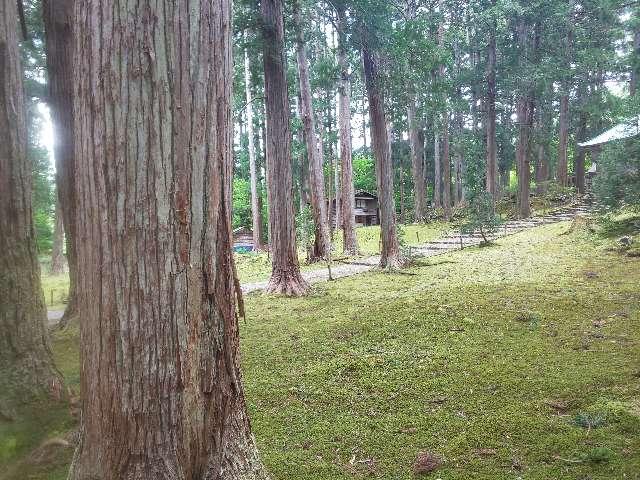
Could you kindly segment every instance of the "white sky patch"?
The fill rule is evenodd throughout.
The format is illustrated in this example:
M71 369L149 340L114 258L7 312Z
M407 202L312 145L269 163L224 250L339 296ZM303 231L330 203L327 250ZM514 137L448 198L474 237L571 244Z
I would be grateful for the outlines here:
M49 108L47 104L40 102L38 105L38 110L41 116L42 116L41 129L38 133L39 140L42 146L46 148L48 152L49 162L53 170L55 170L54 143L55 141L53 129L53 125L51 120Z

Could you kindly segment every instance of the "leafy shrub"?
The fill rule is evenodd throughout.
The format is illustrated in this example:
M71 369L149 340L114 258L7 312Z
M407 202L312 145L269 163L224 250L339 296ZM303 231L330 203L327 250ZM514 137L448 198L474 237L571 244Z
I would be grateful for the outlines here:
M487 192L480 192L472 196L469 200L469 204L466 210L467 214L466 221L461 228L462 233L471 233L479 231L483 239L483 243L487 244L491 242L488 237L494 234L498 229L501 223L499 218L495 211L495 205L491 194Z
M598 174L594 182L594 193L599 202L609 207L616 208L627 205L640 208L640 139L634 138L623 141L613 142L607 145L600 155L597 165Z

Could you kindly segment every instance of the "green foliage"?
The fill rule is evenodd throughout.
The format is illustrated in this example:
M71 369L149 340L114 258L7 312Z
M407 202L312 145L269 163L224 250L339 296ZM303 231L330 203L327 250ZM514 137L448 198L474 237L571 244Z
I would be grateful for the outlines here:
M313 244L315 236L314 231L314 223L310 205L305 205L298 213L295 218L296 230L296 239L299 245L305 250Z
M233 180L233 194L232 223L234 230L235 228L244 227L251 228L252 224L250 181L236 176Z
M612 208L617 208L623 206L631 206L640 207L640 139L635 138L628 140L609 143L604 149L599 157L597 164L598 173L594 183L594 192L598 200L603 204Z
M356 153L353 157L353 170L354 186L356 191L361 190L374 194L377 192L377 188L375 172L375 161L369 153Z

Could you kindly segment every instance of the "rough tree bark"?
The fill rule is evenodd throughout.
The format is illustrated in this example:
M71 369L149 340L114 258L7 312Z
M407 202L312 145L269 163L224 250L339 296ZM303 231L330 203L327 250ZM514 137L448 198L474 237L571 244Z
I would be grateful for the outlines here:
M232 111L231 1L221 0L182 2L169 0L141 5L137 0L121 0L116 11L111 0L86 0L75 4L74 67L75 156L77 173L78 229L78 290L80 309L82 421L79 443L69 475L69 480L191 480L265 480L265 474L250 430L238 361L238 328L233 258L231 248Z
M0 326L0 419L12 419L17 413L16 408L35 398L42 396L62 397L64 389L61 376L54 367L46 328L46 310L40 279L40 271L32 215L31 192L31 167L26 154L27 134L26 119L17 29L18 25L17 4L15 0L0 0L0 233Z
M345 9L337 7L338 27L338 66L340 70L340 80L338 90L339 100L339 129L341 168L342 210L343 248L344 255L349 256L357 255L359 251L355 227L355 195L353 179L351 120L350 98L351 94L351 85L347 54L348 45L346 36L348 28Z
M50 270L51 275L59 275L63 273L65 268L64 253L64 228L60 203L57 198L55 213L55 226L53 236L52 252Z
M313 254L309 260L316 261L329 257L331 247L326 198L324 188L323 156L322 143L316 131L316 123L313 110L309 71L301 14L301 8L299 0L295 0L293 7L293 14L296 38L296 47L300 94L300 111L309 164L311 207L315 230L315 236Z
M244 70L246 106L247 125L249 156L251 202L254 250L264 250L263 240L262 223L262 217L260 205L260 198L255 144L253 120L253 96L251 90L251 81L250 62L248 53L248 49L245 48L244 55Z
M301 276L296 247L291 154L290 107L287 87L286 68L284 49L283 5L281 0L262 0L261 5L263 44L263 60L265 80L266 134L267 181L269 204L270 245L272 254L272 273L266 291L270 293L277 293L289 295L303 295L309 290L308 285Z
M78 319L77 292L76 215L74 147L74 122L72 90L73 80L73 60L71 55L73 0L43 0L43 18L46 38L45 47L46 51L49 89L49 103L55 138L54 150L56 165L56 181L58 201L61 207L65 232L67 261L69 269L69 293L64 315L59 324L62 328Z
M462 139L464 124L464 120L462 112L456 112L456 136L457 138L455 146L454 160L455 168L455 196L454 200L456 205L458 205L464 201L465 194L463 182L464 147Z
M393 173L387 125L384 109L384 96L379 84L380 80L379 71L379 59L377 55L369 46L365 40L363 45L362 52L365 81L368 98L373 151L376 162L376 175L379 203L382 245L380 267L394 269L402 266L404 262L401 254L396 229L395 209L393 187Z
M487 48L487 59L486 76L487 80L486 105L486 185L486 189L496 200L499 192L498 185L498 175L496 133L496 31L496 22L493 20L489 37L489 42ZM495 4L494 0L491 4Z
M412 174L414 186L414 218L415 222L424 222L426 218L426 185L424 181L423 163L424 159L424 146L419 134L419 127L416 118L416 111L415 94L410 94L408 101L407 114L407 118L409 129L409 137L410 145Z

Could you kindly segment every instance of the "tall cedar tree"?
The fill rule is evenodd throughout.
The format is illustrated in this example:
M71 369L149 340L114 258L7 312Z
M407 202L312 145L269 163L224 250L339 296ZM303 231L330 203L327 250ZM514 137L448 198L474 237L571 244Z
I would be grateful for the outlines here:
M489 39L487 49L486 84L487 88L486 93L486 189L496 200L498 195L498 171L497 154L496 131L496 37L497 21L493 19L490 26ZM495 0L492 0L492 6L495 6Z
M516 114L518 126L518 137L516 151L516 164L518 180L518 193L517 200L519 216L523 218L529 217L531 213L530 206L530 169L529 144L529 137L531 104L529 87L526 81L522 81L517 95ZM520 17L517 21L517 37L521 62L526 58L528 46L528 26L524 17Z
M335 1L337 16L338 44L337 54L340 77L338 92L339 114L339 126L342 202L341 200L343 239L343 253L348 256L357 255L359 251L355 227L355 193L353 177L351 121L351 82L348 63L347 22L345 6Z
M327 206L324 188L323 156L322 143L318 136L312 102L312 97L307 56L302 21L300 1L295 0L293 6L293 15L296 38L296 48L300 95L300 112L303 128L303 134L306 145L309 167L309 181L311 197L311 208L314 225L315 241L310 261L314 261L329 257L331 247L331 243L327 213Z
M270 244L272 255L272 273L266 291L270 293L277 293L295 296L305 294L308 290L308 285L301 276L296 247L293 195L290 118L290 107L288 93L284 49L283 0L263 0L261 4L263 44L263 60L265 84L266 130L266 147L270 234Z
M54 148L56 167L56 183L58 200L61 209L65 231L67 258L69 269L69 299L60 325L64 326L77 317L77 265L76 242L76 217L74 149L73 140L74 124L72 90L73 70L73 62L71 53L72 31L73 0L43 0L43 16L45 31L50 110L56 137Z
M54 367L46 327L46 309L40 279L40 272L32 213L32 170L26 154L27 138L26 117L17 29L18 19L16 0L0 0L0 233L0 326L0 418L12 418L15 414L15 408L28 400L45 395L61 398L64 390L61 377Z
M424 222L426 218L427 205L426 198L426 185L424 181L424 173L423 169L424 155L424 144L422 138L420 138L420 129L418 121L416 117L416 105L415 94L410 94L408 99L407 116L409 131L409 135L411 158L412 175L414 186L414 218L415 222Z
M115 10L111 0L75 1L73 63L77 216L79 228L77 246L81 352L82 423L78 448L69 475L70 480L266 479L250 429L238 361L238 326L231 233L232 115L231 1L227 0L163 1L142 6L137 0L123 0Z
M379 56L369 45L365 33L363 41L362 52L365 81L368 98L373 150L376 166L376 174L379 202L382 247L380 264L381 268L400 268L403 263L396 230L396 225L393 183L393 173L388 131L386 118L384 110L384 99L379 69Z
M50 271L51 275L61 275L64 271L65 262L64 257L64 229L61 206L59 200L56 200L53 241L52 247Z
M245 47L244 54L244 73L245 85L246 107L247 127L249 158L252 225L253 244L255 250L264 250L262 239L262 217L258 184L258 176L253 119L253 98L251 90L251 78L250 61L248 51Z

